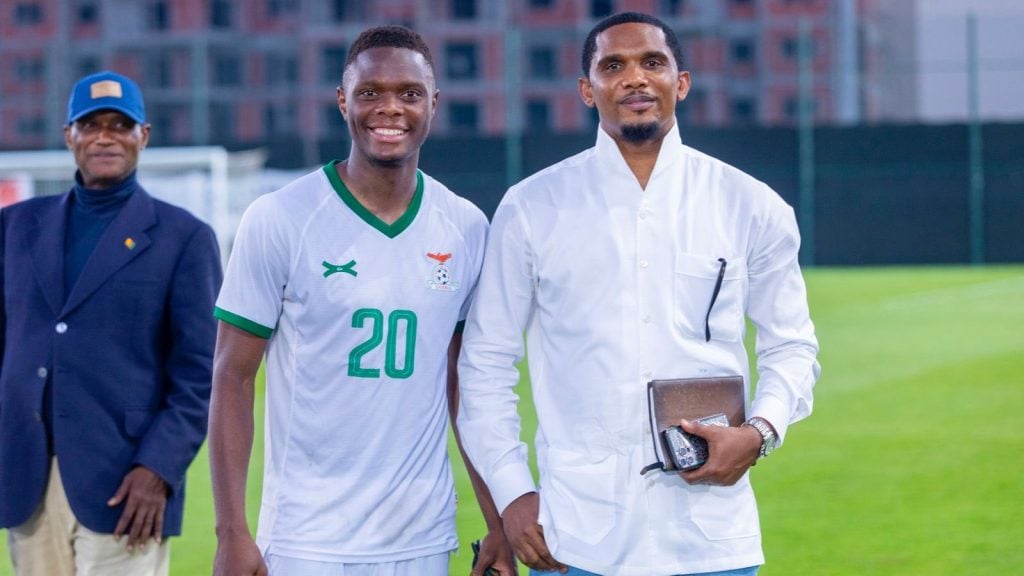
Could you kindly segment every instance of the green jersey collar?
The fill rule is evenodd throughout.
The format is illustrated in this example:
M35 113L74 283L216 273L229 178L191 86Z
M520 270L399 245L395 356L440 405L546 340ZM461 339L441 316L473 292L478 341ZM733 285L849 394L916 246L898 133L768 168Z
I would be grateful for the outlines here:
M338 174L336 167L338 160L333 160L322 167L334 190L345 204L357 215L368 224L381 232L390 238L394 238L408 228L414 220L419 210L422 200L424 185L422 172L417 169L417 182L416 189L408 207L401 217L391 224L387 224L363 206L347 187Z

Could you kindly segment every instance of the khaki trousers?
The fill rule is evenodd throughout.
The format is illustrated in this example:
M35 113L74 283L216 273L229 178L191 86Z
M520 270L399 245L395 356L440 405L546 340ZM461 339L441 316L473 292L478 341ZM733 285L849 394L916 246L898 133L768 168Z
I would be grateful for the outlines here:
M9 529L8 540L9 550L16 576L167 576L169 568L169 547L167 539L159 546L152 539L143 547L132 552L127 551L125 535L118 543L111 534L97 533L81 525L73 515L63 488L55 456L51 461L51 469L44 499L32 517L20 526ZM96 495L98 499L105 500L112 495Z

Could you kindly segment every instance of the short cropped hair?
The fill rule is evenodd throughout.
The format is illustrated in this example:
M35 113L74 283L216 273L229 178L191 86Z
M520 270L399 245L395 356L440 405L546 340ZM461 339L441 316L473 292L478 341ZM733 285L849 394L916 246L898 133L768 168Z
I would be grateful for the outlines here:
M361 53L371 48L404 48L420 53L428 64L432 77L436 73L430 49L419 34L406 27L394 25L387 25L368 29L362 32L350 46L345 63L343 74Z
M589 78L591 66L596 48L596 39L600 33L616 25L630 23L641 23L657 27L663 31L667 45L671 52L678 70L682 70L683 62L682 50L676 33L663 21L653 16L636 12L621 12L607 17L599 22L589 33L584 44L581 63L584 77Z

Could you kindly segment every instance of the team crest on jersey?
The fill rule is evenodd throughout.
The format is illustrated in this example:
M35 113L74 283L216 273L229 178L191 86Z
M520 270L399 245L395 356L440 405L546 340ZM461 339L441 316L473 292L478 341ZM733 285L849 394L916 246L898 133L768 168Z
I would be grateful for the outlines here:
M459 287L459 282L455 280L447 264L452 257L451 253L440 254L427 252L426 256L437 264L432 270L427 282L429 288L434 290L449 291L456 291Z

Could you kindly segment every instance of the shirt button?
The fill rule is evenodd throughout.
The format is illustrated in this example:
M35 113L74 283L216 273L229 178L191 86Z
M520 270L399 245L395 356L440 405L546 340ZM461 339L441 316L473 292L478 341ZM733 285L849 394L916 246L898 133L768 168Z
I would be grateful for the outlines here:
M48 370L44 367L39 367L37 371L37 376L41 379L45 379L48 375Z
M642 320L644 324L650 324L652 321L652 317L649 315L645 315Z
M642 268L647 268L649 264L647 260L640 260L639 262L639 266Z
M67 332L68 328L67 324L63 322L59 322L55 327L55 331L59 334L63 334Z
M652 376L652 372L648 371L642 372L642 376L645 380L649 381L650 380Z
M640 211L638 215L640 219L646 219L648 213L645 211Z

